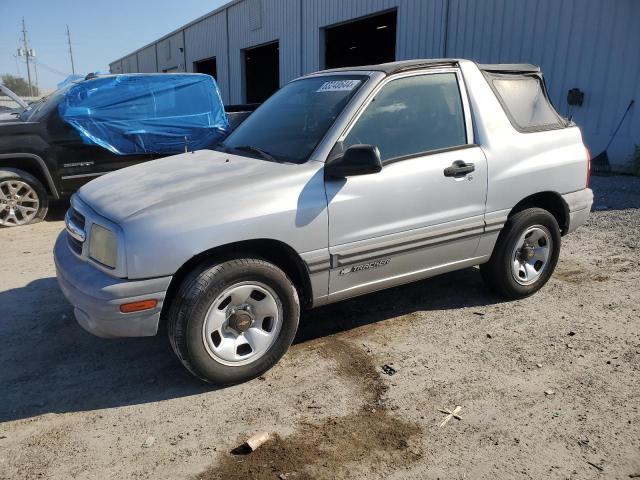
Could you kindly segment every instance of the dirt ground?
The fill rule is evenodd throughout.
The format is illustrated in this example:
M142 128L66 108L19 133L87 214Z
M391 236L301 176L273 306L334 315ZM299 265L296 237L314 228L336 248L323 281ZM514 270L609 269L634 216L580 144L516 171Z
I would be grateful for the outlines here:
M165 337L103 341L84 332L72 319L72 311L57 287L51 253L65 206L56 206L49 221L23 228L0 230L0 478L165 479L310 479L352 478L393 479L640 478L640 179L628 177L595 177L596 207L587 225L563 240L561 259L553 278L543 290L525 301L505 302L486 291L476 269L464 270L305 313L297 340L282 361L262 378L226 389L214 389L193 379L175 358ZM251 455L231 455L231 451L253 433L269 431L273 439ZM445 416L439 409L451 409L462 405L461 419L438 426ZM396 374L384 374L383 365L392 366Z

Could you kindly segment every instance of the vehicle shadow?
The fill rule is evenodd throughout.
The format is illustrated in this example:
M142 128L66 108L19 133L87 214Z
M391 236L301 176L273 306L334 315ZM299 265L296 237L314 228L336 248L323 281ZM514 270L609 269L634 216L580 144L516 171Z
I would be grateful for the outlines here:
M65 214L69 207L69 199L61 199L59 200L51 200L49 203L49 208L45 220L53 222L60 221L64 220Z
M0 403L0 422L27 418L47 413L66 413L140 404L193 395L216 389L193 378L182 366L173 353L165 335L147 338L119 339L108 340L95 337L82 330L73 319L72 309L62 295L54 277L37 280L24 287L0 292L0 365L0 384L3 388ZM495 304L500 301L484 289L475 269L468 269L321 308L304 314L295 343L302 343L313 339L390 319L405 313Z
M373 324L411 313L455 309L469 307L481 307L500 303L505 300L488 291L483 283L477 268L468 268L417 282L388 289L318 308L307 312L303 315L294 344L303 342L364 326Z

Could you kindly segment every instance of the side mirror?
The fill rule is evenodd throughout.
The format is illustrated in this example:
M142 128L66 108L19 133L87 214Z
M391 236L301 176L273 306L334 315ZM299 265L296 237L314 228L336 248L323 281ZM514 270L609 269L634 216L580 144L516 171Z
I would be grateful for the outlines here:
M350 147L340 156L329 161L325 166L325 175L330 178L343 178L351 176L366 175L380 172L382 169L382 163L379 150L376 146L358 144Z

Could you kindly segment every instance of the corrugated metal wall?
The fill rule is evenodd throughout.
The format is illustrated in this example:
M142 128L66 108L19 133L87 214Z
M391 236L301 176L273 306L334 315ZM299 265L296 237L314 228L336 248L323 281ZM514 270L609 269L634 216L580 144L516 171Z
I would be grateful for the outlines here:
M563 115L573 115L575 121L581 126L586 141L594 156L602 151L631 99L640 104L640 0L450 0L449 24L446 55L490 63L526 62L541 65L554 104ZM621 169L628 163L635 144L640 144L640 105L636 104L631 110L609 151L611 160ZM566 100L568 90L576 86L586 93L583 106L569 107Z
M148 47L141 50L137 53L138 57L138 64L139 72L144 73L150 73L158 71L157 67L156 54L156 47L157 46L153 45Z
M415 58L430 58L442 56L442 48L445 14L445 0L328 0L324 1L310 0L302 0L303 9L302 14L303 35L302 52L304 73L313 72L324 67L324 28L354 19L393 9L397 10L396 60Z
M185 29L186 61L186 71L193 72L193 62L214 57L215 56L220 90L224 101L229 101L229 63L227 57L228 40L227 36L226 23L227 9L202 20L190 26Z
M610 157L618 169L625 169L636 144L640 144L640 48L640 0L237 0L167 36L157 42L158 71L175 68L179 71L193 71L193 61L216 57L219 83L225 103L240 103L244 100L243 49L278 40L280 47L280 79L282 84L300 75L322 68L324 61L324 28L360 17L396 8L398 17L396 59L440 57L461 57L487 63L510 62L525 62L542 65L554 103L564 115L572 114L583 130L586 141L594 155L602 150L630 99L636 98L638 103L631 111L610 150ZM111 72L151 71L153 64L146 52L153 49L153 45L111 64ZM566 101L567 91L575 86L585 92L584 106L569 108Z
M110 72L114 74L119 74L123 73L122 63L123 62L119 60L110 64Z
M246 0L231 5L227 10L228 14L229 49L230 55L229 61L231 78L230 87L231 102L242 102L244 97L243 76L244 63L243 58L243 49L279 40L280 78L281 85L300 75L301 69L300 61L301 57L300 41L301 37L300 24L300 0Z
M137 56L134 52L134 54L128 56L122 59L122 73L133 73L138 72Z
M157 53L158 71L175 72L185 72L185 61L183 37L183 32L182 30L163 40L157 44Z

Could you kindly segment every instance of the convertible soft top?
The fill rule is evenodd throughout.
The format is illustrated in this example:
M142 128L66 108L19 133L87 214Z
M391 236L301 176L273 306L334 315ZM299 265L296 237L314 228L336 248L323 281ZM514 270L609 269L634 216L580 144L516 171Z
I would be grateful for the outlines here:
M60 117L79 132L84 143L98 145L118 155L153 153L168 154L213 147L226 135L229 125L217 84L211 76L200 74L133 74L129 75L112 75L94 78L74 84L68 88L58 108Z

